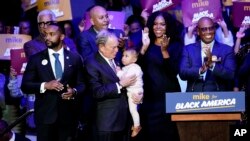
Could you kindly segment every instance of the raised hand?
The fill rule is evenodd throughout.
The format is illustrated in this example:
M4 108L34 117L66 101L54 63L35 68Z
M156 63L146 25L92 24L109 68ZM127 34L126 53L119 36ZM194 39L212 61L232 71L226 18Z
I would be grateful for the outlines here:
M140 52L141 54L145 54L145 53L149 46L150 42L149 34L149 30L146 26L142 31L142 41L143 45Z
M192 38L195 33L194 32L197 26L197 23L190 25L188 28L187 36L190 38Z
M166 37L168 36L164 34L162 38L161 45L161 50L163 51L167 51L167 49L169 45L170 41L170 37Z
M141 17L143 17L145 24L146 25L149 15L150 15L147 11L147 9L143 9L143 11L141 13Z
M142 42L144 46L149 46L150 42L149 35L149 30L146 26L142 31Z

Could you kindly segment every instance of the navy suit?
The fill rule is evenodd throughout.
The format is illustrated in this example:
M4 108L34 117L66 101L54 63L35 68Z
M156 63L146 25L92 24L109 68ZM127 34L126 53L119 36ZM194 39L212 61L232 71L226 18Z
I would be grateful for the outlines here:
M187 80L187 90L185 91L223 91L228 90L228 84L225 82L233 81L236 67L235 58L233 50L233 48L224 44L219 43L215 41L212 51L212 55L216 55L217 57L221 59L221 61L216 63L215 67L214 67L213 71L207 71L206 77L204 81L202 78L200 78L199 70L202 65L201 46L201 42L198 42L185 46L183 50L181 63L180 68L180 78L184 80Z
M180 76L182 80L187 80L187 92L193 91L198 92L225 91L229 90L227 82L233 82L236 67L233 49L232 47L219 43L215 41L212 50L212 55L215 55L222 60L216 63L213 70L207 70L205 78L200 77L199 69L202 65L201 45L201 41L185 46L183 50L181 63L180 68ZM188 140L227 140L229 136L228 132L229 130L229 124L226 120L221 122L219 121L210 122L212 121L191 121L193 122L178 123L180 135L181 135L181 139Z
M40 93L40 87L42 82L48 82L55 79L51 65L49 57L48 51L47 49L40 52L30 57L25 71L23 76L21 88L24 93L30 94L34 93L36 94L35 109L35 119L36 125L52 124L56 123L61 124L72 126L72 128L75 128L74 124L76 123L76 114L77 109L75 100L63 100L61 97L62 92L58 92L54 90L46 90L45 93ZM83 71L83 63L80 55L75 54L65 49L64 50L64 71L62 76L61 83L66 85L67 84L72 88L76 88L78 95L82 94L85 88L84 82Z
M100 135L100 132L112 133L116 132L122 132L126 129L128 113L128 106L127 99L125 91L121 90L122 91L119 95L118 90L116 83L119 82L119 78L117 77L115 73L103 57L98 53L92 57L90 57L86 60L86 64L85 64L89 78L90 83L93 97L95 102L95 122L97 129L98 135ZM114 141L118 140L122 141L122 139L118 137L118 138L113 139Z
M98 51L98 48L96 44L96 39L97 33L94 29L92 25L89 29L82 32L80 34L77 40L78 47L78 51L79 53L82 57L84 61L85 61L88 56L92 55ZM123 31L118 29L108 29L109 32L114 33L119 39L120 35L124 35ZM121 53L118 53L117 56L118 59L121 59Z

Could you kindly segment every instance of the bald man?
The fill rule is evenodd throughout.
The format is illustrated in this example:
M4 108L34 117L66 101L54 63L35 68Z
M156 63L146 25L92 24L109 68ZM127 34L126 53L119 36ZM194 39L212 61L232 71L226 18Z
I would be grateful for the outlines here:
M80 34L77 40L78 47L78 51L84 60L86 60L87 57L92 55L98 51L98 49L95 42L96 38L98 32L103 29L107 29L110 32L115 34L119 39L118 38L119 43L118 48L119 46L119 50L116 57L116 61L119 61L120 63L122 47L123 49L124 47L124 39L119 37L125 36L124 35L124 33L122 30L116 29L110 29L108 28L109 24L109 21L108 14L105 8L100 6L93 6L95 7L91 8L89 12L90 16L90 21L92 25L89 29L82 32Z
M180 76L182 80L187 80L187 92L202 92L225 91L229 91L233 89L228 87L227 82L233 82L236 66L233 48L227 45L219 43L215 39L215 28L213 20L207 17L202 17L198 22L198 26L197 33L201 39L195 43L191 44L184 47L181 60L180 71ZM182 138L183 137L187 140L211 140L209 139L217 140L221 140L226 141L229 137L229 127L227 122L219 122L195 122L183 123L182 127L187 127L185 128L178 128ZM187 136L182 136L183 132ZM192 126L192 129L188 128ZM206 130L206 133L202 132Z

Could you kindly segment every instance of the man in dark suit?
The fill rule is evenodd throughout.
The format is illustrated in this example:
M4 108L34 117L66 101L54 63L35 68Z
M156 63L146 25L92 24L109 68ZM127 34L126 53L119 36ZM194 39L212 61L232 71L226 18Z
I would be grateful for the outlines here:
M91 18L90 21L92 25L89 29L82 32L80 34L77 40L78 47L78 51L85 61L88 56L92 55L98 51L98 47L97 47L95 42L98 31L99 33L102 29L106 29L110 32L114 33L119 39L119 43L118 48L119 46L119 51L117 54L117 61L121 61L118 59L121 59L121 52L124 47L125 43L125 41L122 37L124 34L122 30L116 29L110 29L108 28L109 24L109 18L106 9L100 6L94 6L90 11L89 13Z
M13 132L15 131L7 130L6 132L6 130L8 127L9 126L7 122L1 119L0 120L0 141L31 141L31 140L20 134ZM3 133L4 132L6 133Z
M213 20L207 17L202 17L198 22L198 29L197 33L200 37L201 40L195 43L185 46L183 50L180 68L180 78L187 81L187 92L204 92L223 91L227 91L229 90L227 82L233 82L236 66L233 48L227 45L218 42L214 40L215 32L215 26ZM177 126L182 127L179 130L181 138L185 138L185 140L228 140L229 136L229 127L228 122L217 122L219 121L211 122L201 122L189 122L181 123ZM206 130L206 132L202 131Z
M38 13L37 20L38 24L38 28L40 35L32 40L25 43L24 45L24 49L26 57L28 58L32 55L37 53L47 48L45 43L44 36L44 32L49 24L56 21L56 17L54 13L50 10L47 9L43 10ZM66 38L64 38L64 44L63 44L65 48L73 52L77 52L76 47L72 39ZM69 41L70 40L72 41Z
M182 58L180 68L180 76L182 80L187 80L187 91L222 91L229 90L228 86L226 82L233 80L236 67L235 59L233 51L233 48L227 45L218 42L214 40L215 30L214 22L209 17L204 17L199 20L198 25L198 32L197 32L201 39L201 41L185 46L183 50Z
M69 141L73 140L75 128L76 128L77 100L78 96L83 93L84 89L85 89L83 73L83 63L80 55L71 52L64 48L63 47L63 43L64 35L62 27L55 23L51 23L45 30L45 42L48 48L30 57L25 71L23 76L21 88L23 92L29 94L34 93L36 94L35 107L35 121L37 128L37 141ZM56 57L56 54L60 56Z
M98 52L96 52L94 56L87 59L85 65L89 76L89 80L95 104L94 115L95 115L94 120L97 136L97 141L123 141L128 134L127 130L128 120L128 105L127 101L126 92L124 88L134 83L137 76L123 77L119 80L116 74L115 63L114 59L118 50L118 38L114 34L104 30L98 33L97 38ZM137 100L134 99L136 104L142 99L137 96Z

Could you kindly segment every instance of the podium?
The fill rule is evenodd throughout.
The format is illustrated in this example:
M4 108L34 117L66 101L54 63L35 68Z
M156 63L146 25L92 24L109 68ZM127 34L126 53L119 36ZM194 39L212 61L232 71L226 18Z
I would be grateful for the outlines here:
M171 120L174 121L226 121L224 120L228 121L232 120L234 121L238 121L236 120L240 121L242 119L241 117L241 113L213 113L199 114L195 113L197 114L172 114L171 116Z
M244 92L188 92L186 93L166 93L166 113L171 115L171 120L177 123L177 125L181 141L223 141L230 141L230 126L236 122L242 120L241 113L245 111L245 97Z

